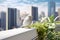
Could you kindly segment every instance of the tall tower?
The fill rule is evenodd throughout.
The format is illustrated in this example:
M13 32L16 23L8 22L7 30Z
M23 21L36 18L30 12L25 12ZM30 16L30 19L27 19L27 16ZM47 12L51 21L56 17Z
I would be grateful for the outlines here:
M60 7L59 9L58 7L58 17L59 15L60 16ZM60 22L60 17L59 20Z
M1 27L1 17L0 19L0 29Z
M38 8L36 7L32 7L32 17L33 21L38 21Z
M4 30L6 30L6 12L2 11L1 14L1 28Z
M21 10L17 10L17 26L20 27L21 26L20 21L21 23L20 11Z
M55 15L55 0L49 0L48 5L48 15L50 18L51 15Z
M8 29L12 29L18 27L16 26L17 24L17 18L16 13L17 15L17 9L15 8L8 8Z

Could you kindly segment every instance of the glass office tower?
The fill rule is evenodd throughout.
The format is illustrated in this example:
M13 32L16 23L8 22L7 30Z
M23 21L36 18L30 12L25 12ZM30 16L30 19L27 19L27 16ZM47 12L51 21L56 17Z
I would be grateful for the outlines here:
M17 12L17 9L15 8L8 8L8 29L12 29L17 27L16 24L17 26L16 22L17 24L17 14L16 16Z
M2 30L6 30L6 12L3 12L2 10L1 15L1 26Z
M33 21L38 21L38 8L36 7L32 7L32 17Z
M48 5L48 15L50 18L51 15L55 15L55 0L49 0Z

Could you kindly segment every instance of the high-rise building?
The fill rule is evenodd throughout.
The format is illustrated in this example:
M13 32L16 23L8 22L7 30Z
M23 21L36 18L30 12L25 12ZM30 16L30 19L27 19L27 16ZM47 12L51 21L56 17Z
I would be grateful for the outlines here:
M31 14L32 16L33 21L38 21L38 8L36 7L32 7L31 13L33 14Z
M45 17L45 13L46 12L42 11L39 17L39 20L41 20Z
M21 21L20 10L17 10L17 26L20 27L21 25Z
M60 16L60 7L59 9L58 7L58 16L59 16ZM59 21L60 19L59 17Z
M58 16L60 16L60 8L58 8Z
M45 17L45 12L43 10L41 13L42 18Z
M4 30L6 30L6 12L2 11L1 14L1 28Z
M55 19L58 15L58 12L55 12ZM56 21L59 21L59 18L57 18Z
M17 9L15 8L8 8L8 29L12 29L17 27Z
M1 27L1 17L0 19L0 29Z
M50 18L51 15L55 15L55 0L49 0L48 5L48 15Z
M58 12L55 12L55 19L58 15Z

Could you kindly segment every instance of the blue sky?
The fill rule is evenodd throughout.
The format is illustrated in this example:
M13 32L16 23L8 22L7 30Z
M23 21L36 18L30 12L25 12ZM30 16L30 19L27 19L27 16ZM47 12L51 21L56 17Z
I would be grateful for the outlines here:
M10 6L13 5L11 6L15 5L13 6L22 5L27 5L25 4L33 5L31 4L36 5L45 4L43 3L50 1L48 0L0 0L0 5L6 5ZM53 0L55 1L57 6L60 6L60 0Z
M29 10L28 7L26 7L28 5L29 6L30 5L38 6L39 9L38 9L39 13L41 13L41 11L44 11L46 13L48 12L48 2L49 0L0 0L0 6L2 6L2 8L0 8L0 10L5 10L4 8L5 8L5 6L8 6L8 7L16 7L16 6L19 6L16 8L21 9L22 11L26 11L27 13L29 13L28 9ZM60 8L60 0L54 0L56 2L56 11L58 11L58 8ZM22 6L20 7L20 6ZM3 9L2 8L3 8ZM45 9L45 10L44 10Z
M16 0L16 2L15 0L11 0L11 1L15 1L16 3L24 2L23 3L26 2L24 3L28 3L28 1L31 3L33 2L36 3L44 2L48 2L50 0ZM6 2L8 0L0 0L0 3ZM60 2L60 0L53 0L56 2Z

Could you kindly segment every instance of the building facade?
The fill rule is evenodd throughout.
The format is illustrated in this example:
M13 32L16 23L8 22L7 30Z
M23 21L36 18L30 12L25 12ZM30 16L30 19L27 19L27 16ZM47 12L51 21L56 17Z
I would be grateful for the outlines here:
M50 15L55 15L55 0L49 0L48 5L48 17L52 16Z
M55 12L55 19L58 15L58 12Z
M40 15L42 16L43 19L45 16L45 12L43 10Z
M55 12L55 18L58 17L58 12ZM59 18L57 18L56 21L59 21Z
M20 14L20 10L17 10L17 27L23 26L22 25L22 23Z
M4 30L6 30L6 12L3 12L2 10L1 15L1 28Z
M8 8L8 29L12 29L17 27L17 9L15 8Z
M58 7L58 17L59 15L60 16L60 7L59 9ZM59 20L60 22L60 17Z
M36 7L32 7L32 11L31 9L32 13L32 20L34 21L38 21L38 8Z
M1 17L0 19L0 29L1 27Z

